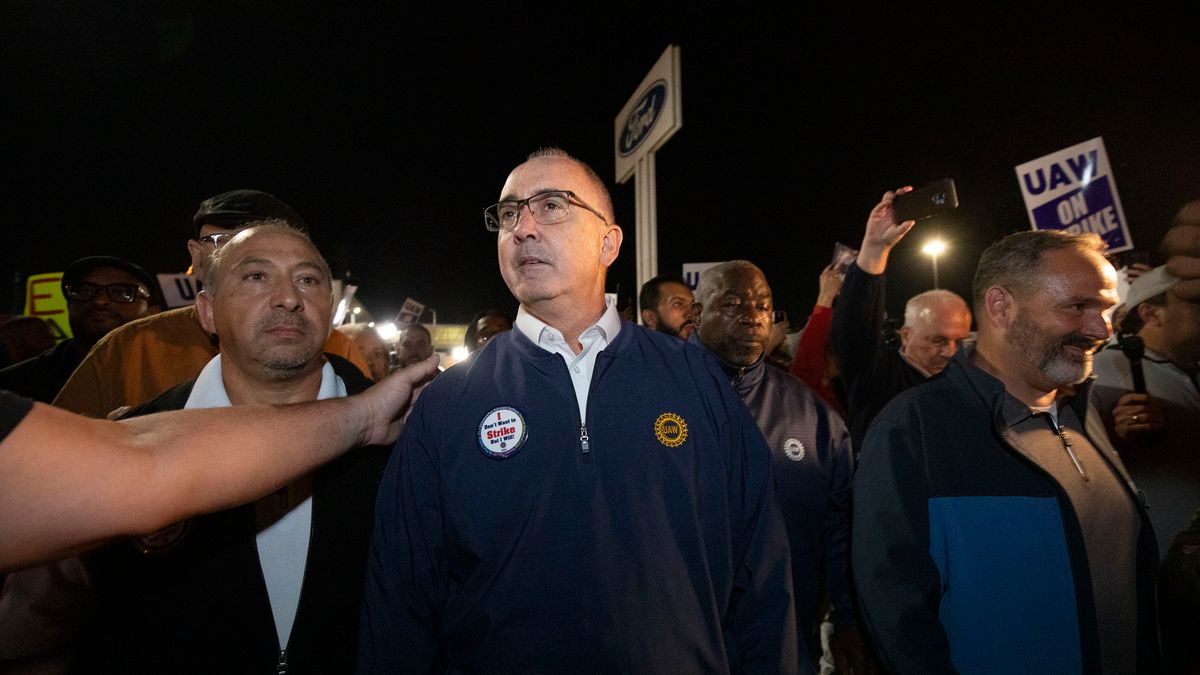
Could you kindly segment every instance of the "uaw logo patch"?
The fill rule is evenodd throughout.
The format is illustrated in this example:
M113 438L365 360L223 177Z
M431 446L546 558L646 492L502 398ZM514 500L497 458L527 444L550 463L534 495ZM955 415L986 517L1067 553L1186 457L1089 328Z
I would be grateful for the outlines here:
M672 448L680 446L687 440L688 428L684 419L677 414L670 412L662 414L656 419L654 429L657 440L665 446Z
M784 446L785 456L794 461L798 461L802 460L806 452L804 444L798 438L790 437L785 441Z
M504 406L493 409L487 413L480 423L478 432L480 445L485 455L494 459L506 459L517 453L527 440L527 429L524 418L515 408Z

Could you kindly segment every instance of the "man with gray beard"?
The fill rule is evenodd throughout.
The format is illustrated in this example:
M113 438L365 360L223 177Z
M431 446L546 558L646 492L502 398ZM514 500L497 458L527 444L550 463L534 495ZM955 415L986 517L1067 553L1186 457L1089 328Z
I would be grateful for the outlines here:
M1099 236L1045 231L1012 234L984 251L973 284L974 313L980 330L976 348L958 352L939 378L905 391L882 410L868 431L854 488L852 566L866 628L887 671L907 673L1154 672L1160 667L1154 597L1157 547L1142 499L1106 437L1084 431L1093 354L1111 332L1104 311L1116 304L1116 275Z
M89 559L101 608L78 653L77 663L87 671L130 672L154 663L155 670L182 672L260 671L349 672L354 669L360 599L378 481L390 453L387 447L371 446L355 450L255 503L178 523L152 534L113 543ZM330 334L333 297L329 268L307 235L279 220L250 223L213 254L196 308L203 327L220 338L220 351L196 377L131 412L130 416L166 410L263 404L277 405L339 397L365 389L371 384L352 363L322 350Z

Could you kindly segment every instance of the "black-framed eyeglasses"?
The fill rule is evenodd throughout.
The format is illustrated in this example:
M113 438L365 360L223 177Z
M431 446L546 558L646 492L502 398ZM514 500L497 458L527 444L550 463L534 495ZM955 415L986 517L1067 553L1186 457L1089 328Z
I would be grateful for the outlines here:
M102 290L112 302L122 304L131 304L140 298L145 299L151 298L149 292L142 286L137 284L119 283L100 285L89 282L80 282L64 285L64 293L68 300L82 302L92 301Z
M490 232L513 231L518 223L522 206L528 206L530 213L536 222L541 225L549 225L561 222L569 217L572 205L577 205L597 216L607 225L608 221L600 212L583 201L573 191L551 190L532 195L528 199L503 201L484 209L485 226Z

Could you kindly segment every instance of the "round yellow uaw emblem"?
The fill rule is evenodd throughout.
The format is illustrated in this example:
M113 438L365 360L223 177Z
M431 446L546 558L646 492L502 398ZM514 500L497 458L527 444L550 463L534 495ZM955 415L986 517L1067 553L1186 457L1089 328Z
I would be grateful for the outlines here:
M667 447L678 447L684 443L688 434L687 424L682 417L674 413L668 412L660 415L655 422L655 434L658 441Z

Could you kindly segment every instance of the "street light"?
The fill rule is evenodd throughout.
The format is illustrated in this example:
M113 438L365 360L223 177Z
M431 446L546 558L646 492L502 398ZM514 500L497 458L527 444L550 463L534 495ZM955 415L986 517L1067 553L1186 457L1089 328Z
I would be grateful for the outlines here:
M939 255L945 251L946 247L945 243L939 239L933 239L926 243L922 249L922 252L931 256L932 260L933 274L933 284L935 289L939 288L938 271L937 261Z

